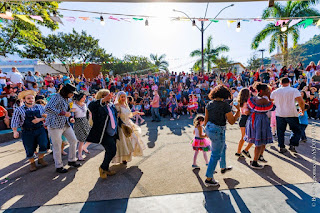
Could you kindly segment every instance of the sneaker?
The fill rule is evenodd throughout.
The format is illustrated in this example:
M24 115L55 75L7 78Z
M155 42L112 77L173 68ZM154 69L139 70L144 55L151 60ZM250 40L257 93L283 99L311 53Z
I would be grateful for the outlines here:
M288 151L287 150L286 148L280 148L280 151L279 152L283 154Z
M190 116L189 119L192 119L194 117Z
M251 168L256 169L263 169L264 167L264 166L259 164L256 162L251 161L250 166Z
M170 120L172 121L176 119L172 118Z
M221 169L221 173L223 174L228 171L231 171L232 170L232 166L231 166Z
M206 178L205 183L207 186L219 186L219 182L214 180L213 177L211 180L207 180Z
M261 154L258 159L258 160L262 162L267 163L268 161L264 159L264 158Z
M67 173L68 171L68 170L62 167L60 168L56 168L56 172L61 173Z
M151 120L151 122L155 122L157 120Z
M178 115L177 118L178 120L180 117L180 115Z
M197 165L192 165L192 168L201 168Z
M75 162L68 162L68 165L71 166L75 167L76 168L80 167L82 164Z
M245 156L241 153L235 153L235 156L239 157L243 157Z
M250 151L243 150L242 153L249 158L251 158L251 156L249 152Z
M296 148L295 150L295 146L290 146L289 150L294 153L297 153Z

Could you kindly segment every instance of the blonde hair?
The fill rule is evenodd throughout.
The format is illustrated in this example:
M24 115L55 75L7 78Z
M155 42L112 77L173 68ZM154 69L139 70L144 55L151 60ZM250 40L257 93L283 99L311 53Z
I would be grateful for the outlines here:
M95 99L98 100L99 100L106 96L110 94L110 91L106 89L103 89L99 90L96 94Z

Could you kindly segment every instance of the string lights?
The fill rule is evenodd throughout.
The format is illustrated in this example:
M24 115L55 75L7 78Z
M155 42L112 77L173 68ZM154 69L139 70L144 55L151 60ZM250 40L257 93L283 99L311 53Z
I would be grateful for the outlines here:
M100 19L100 23L103 27L105 24L105 22L103 16L101 14Z
M145 25L145 26L149 26L148 18L147 20L146 18Z
M12 17L12 14L10 6L7 6L5 14L9 17Z
M240 21L238 21L237 25L236 32L240 32L241 30Z

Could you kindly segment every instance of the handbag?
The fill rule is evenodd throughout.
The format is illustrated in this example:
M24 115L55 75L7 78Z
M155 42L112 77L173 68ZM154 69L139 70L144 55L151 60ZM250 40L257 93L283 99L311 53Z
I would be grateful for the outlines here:
M122 123L121 128L124 134L127 138L130 138L132 135L133 131L131 127L127 125L122 121ZM121 106L119 106L120 108L120 115L121 113Z

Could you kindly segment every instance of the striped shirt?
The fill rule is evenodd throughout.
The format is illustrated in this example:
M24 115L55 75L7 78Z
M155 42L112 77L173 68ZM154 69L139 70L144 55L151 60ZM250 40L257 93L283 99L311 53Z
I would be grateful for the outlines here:
M24 125L25 117L25 112L28 111L34 111L39 110L41 115L45 113L44 107L41 105L37 104L32 107L29 108L24 105L16 108L14 111L11 122L11 128L17 128L22 127L23 123Z
M46 125L51 128L63 129L67 123L70 127L69 118L63 115L59 115L62 111L67 112L70 110L68 99L64 99L58 92L57 94L53 95L52 96L45 108L45 112L47 113Z

